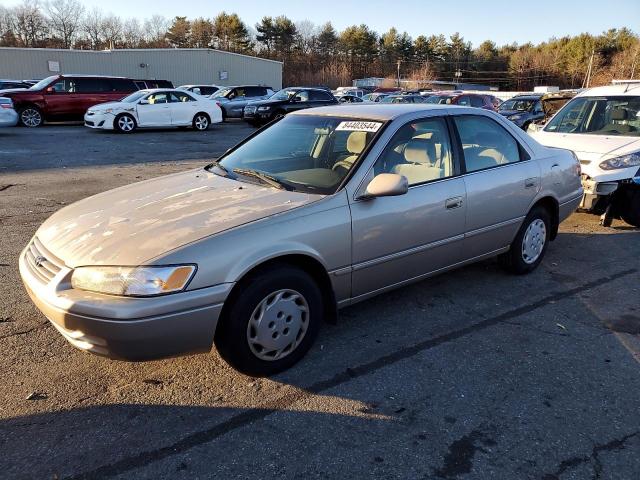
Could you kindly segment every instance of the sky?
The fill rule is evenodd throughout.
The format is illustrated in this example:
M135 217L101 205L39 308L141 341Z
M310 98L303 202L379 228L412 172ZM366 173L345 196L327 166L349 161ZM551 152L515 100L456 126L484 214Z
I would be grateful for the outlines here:
M284 14L294 21L309 20L318 25L331 21L338 31L350 25L364 23L381 34L393 26L400 31L407 31L412 37L442 33L448 36L457 32L476 46L487 38L500 45L513 43L540 42L555 36L573 35L583 32L598 34L610 28L627 26L638 33L640 28L640 0L472 0L443 1L415 0L324 0L320 1L286 0L244 0L238 1L190 0L186 2L171 0L80 0L88 9L96 7L123 17L145 18L157 13L169 18L179 15L190 17L212 17L222 11L235 12L252 27L264 16L276 16ZM22 0L0 0L0 5L9 6L19 4Z

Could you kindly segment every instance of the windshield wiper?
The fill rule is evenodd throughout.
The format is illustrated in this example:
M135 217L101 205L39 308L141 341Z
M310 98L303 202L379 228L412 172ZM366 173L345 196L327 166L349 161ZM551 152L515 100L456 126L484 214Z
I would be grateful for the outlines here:
M205 167L206 170L210 170L214 166L223 171L225 177L229 177L229 170L216 160Z
M239 168L234 168L232 171L235 173L243 176L255 178L267 184L276 188L290 191L294 189L292 185L281 180L271 175L256 170Z

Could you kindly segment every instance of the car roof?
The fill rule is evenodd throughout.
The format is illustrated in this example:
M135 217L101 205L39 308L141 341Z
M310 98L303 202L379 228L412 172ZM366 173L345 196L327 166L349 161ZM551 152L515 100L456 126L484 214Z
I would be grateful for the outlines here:
M392 120L406 114L421 111L444 110L450 109L451 105L407 104L364 104L352 105L345 104L333 106L321 107L293 112L288 115L331 116L349 118L367 119L385 121Z
M576 97L606 96L640 96L640 84L622 84L618 85L613 85L591 88L577 94Z
M535 95L531 94L533 95L517 95L513 97L511 97L511 99L526 100L536 100L540 99L542 95Z
M128 79L130 78L121 76L101 75L96 75L74 74L61 74L57 76L68 78L79 78L77 77L86 78L100 78L121 79Z

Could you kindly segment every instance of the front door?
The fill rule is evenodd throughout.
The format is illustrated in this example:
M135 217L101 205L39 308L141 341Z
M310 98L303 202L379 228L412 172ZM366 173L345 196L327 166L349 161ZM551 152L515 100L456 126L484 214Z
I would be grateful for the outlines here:
M540 187L540 168L514 136L496 121L484 115L461 115L453 117L457 129L464 154L465 173L464 178L467 195L465 254L468 259L493 252L510 244L529 209Z
M465 226L466 196L464 180L459 176L459 166L454 154L446 122L443 117L433 117L409 122L400 128L376 163L372 177L381 173L396 173L406 177L410 186L407 194L394 197L382 197L369 200L357 200L352 202L353 259L352 296L357 297L436 271L457 263L461 260Z
M170 101L171 119L172 125L177 126L191 125L194 117L197 112L195 99L188 94L183 92L172 92L170 95Z
M142 102L137 105L138 122L140 126L171 126L171 112L169 102L169 92L155 92L144 98Z

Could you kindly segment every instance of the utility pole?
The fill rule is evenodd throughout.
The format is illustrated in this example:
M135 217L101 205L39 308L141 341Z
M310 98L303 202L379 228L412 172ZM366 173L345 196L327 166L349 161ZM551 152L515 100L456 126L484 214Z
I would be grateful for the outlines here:
M594 49L592 49L592 52L589 61L587 73L585 80L584 82L583 80L583 88L589 88L592 70L594 55Z
M402 61L399 58L397 61L397 86L399 89L400 85L400 70Z

